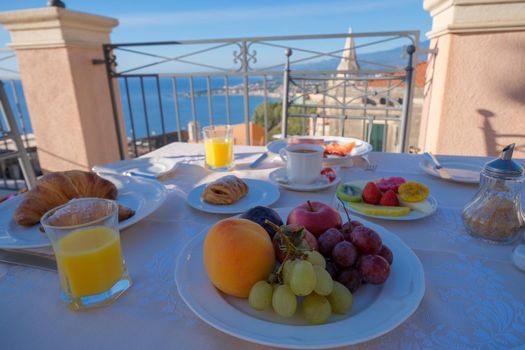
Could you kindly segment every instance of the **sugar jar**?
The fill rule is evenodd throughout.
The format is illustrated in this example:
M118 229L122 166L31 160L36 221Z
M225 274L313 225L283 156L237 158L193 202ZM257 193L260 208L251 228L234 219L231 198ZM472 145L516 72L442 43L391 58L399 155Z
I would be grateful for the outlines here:
M495 243L510 243L516 240L519 236L525 223L525 216L521 207L521 194L524 177L524 168L511 159L515 144L511 144L504 148L499 158L486 163L480 175L480 183L478 191L473 198L464 208L462 214L463 221L469 233L473 236Z

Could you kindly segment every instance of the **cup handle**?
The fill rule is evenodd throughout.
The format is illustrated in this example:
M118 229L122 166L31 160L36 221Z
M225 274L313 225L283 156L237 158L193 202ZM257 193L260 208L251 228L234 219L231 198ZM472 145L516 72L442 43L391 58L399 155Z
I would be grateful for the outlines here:
M283 162L286 163L288 159L287 157L285 148L283 148L279 150L279 154Z

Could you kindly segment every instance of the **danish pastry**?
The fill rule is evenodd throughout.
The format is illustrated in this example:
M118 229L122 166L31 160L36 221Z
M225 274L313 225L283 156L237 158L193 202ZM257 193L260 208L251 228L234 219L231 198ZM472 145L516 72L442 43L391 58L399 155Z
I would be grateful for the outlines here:
M202 195L202 199L206 202L211 204L224 205L232 204L238 201L248 193L249 189L245 182L233 175L229 175L208 184L205 188Z

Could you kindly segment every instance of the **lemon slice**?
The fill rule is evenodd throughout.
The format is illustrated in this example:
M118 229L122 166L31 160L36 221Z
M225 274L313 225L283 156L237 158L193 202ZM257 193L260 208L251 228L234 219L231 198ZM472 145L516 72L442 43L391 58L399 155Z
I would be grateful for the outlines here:
M369 215L380 216L401 216L408 215L411 209L407 207L397 206L381 206L368 204L364 203L360 203L350 202L349 205L353 208L359 211Z
M426 199L429 193L428 187L418 182L412 182L407 182L399 186L398 191L399 196L403 201L410 202L420 202Z

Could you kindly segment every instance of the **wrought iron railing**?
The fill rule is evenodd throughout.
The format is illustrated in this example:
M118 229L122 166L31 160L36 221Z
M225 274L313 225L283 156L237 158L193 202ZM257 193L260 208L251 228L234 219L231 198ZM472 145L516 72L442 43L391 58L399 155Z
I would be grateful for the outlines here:
M114 105L115 124L119 119L118 115L121 104L126 125L127 135L118 135L119 139L127 137L130 149L120 149L123 157L127 151L136 157L173 140L199 140L199 127L216 123L242 124L244 135L240 141L249 144L266 143L280 127L282 136L281 111L278 116L279 122L275 123L276 106L287 96L284 110L288 117L285 124L293 132L293 119L301 118L299 132L318 133L326 128L306 120L337 119L337 124L342 126L336 133L347 134L353 120L363 121L362 137L371 140L374 126L379 122L384 124L383 137L389 137L388 127L397 123L395 150L404 151L406 130L409 124L413 85L412 73L418 57L407 52L407 46L417 53L420 33L416 31L392 32L265 37L114 44L104 45L104 60L94 60L95 64L106 64L111 95ZM340 61L347 59L350 52L356 52L359 71L342 70L337 68ZM252 121L260 124L264 134L255 141ZM289 49L293 50L287 77L285 66L286 57L284 53ZM374 87L372 83L385 80L385 87ZM373 54L378 52L393 52L389 57ZM345 40L354 40L353 47L345 47ZM386 149L388 142L384 142L379 149ZM288 81L290 87L289 91L283 91ZM331 99L342 103L326 103ZM313 99L314 95L322 101Z
M16 124L21 139L21 143L27 152L33 169L40 174L40 170L36 153L36 145L25 101L17 67L16 56L11 49L0 49L0 82L3 82L3 88L6 98L4 102L7 106L0 105L0 192L0 200L2 195L10 191L16 191L28 187L24 175L25 170L21 167L18 157L10 157L11 154L15 154L18 150L17 143L13 138L13 132L9 126L7 113L10 113Z

